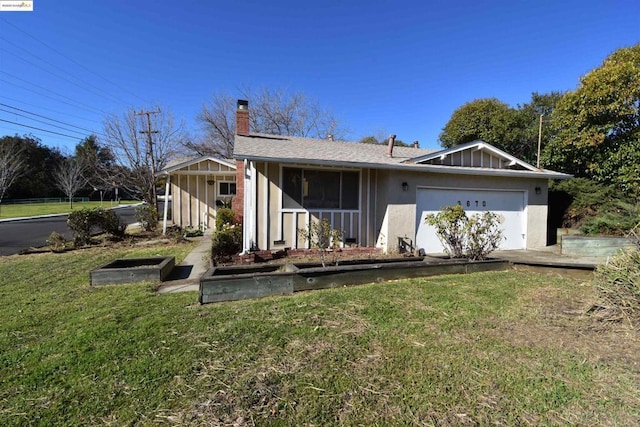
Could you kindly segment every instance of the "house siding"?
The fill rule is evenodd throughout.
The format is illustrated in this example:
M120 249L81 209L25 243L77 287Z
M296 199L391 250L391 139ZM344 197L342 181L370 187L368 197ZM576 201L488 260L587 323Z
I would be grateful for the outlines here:
M547 209L548 179L534 179L499 177L405 172L387 171L381 170L378 177L378 198L376 212L377 245L385 247L388 252L394 252L398 250L398 237L408 237L414 240L416 231L416 196L418 187L433 187L459 189L493 189L525 191L527 195L526 247L529 249L545 247L547 242ZM409 187L408 191L402 191L402 182L407 182ZM536 194L535 187L540 187L540 194Z

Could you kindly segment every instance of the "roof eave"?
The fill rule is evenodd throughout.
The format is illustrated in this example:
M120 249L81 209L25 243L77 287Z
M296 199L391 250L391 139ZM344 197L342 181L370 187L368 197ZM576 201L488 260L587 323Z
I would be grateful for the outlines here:
M389 164L358 162L334 161L300 158L268 158L257 156L246 156L238 155L234 158L238 160L257 161L292 164L302 164L320 166L360 168L380 169L387 170L397 170L446 174L472 175L489 176L505 176L550 179L567 179L572 177L572 175L552 171L542 170L521 170L501 169L475 168L451 166L416 164L401 163L395 164Z

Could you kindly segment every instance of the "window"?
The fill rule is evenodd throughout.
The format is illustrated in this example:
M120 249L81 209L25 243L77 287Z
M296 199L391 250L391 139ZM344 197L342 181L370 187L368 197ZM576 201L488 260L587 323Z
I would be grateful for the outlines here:
M301 208L312 209L355 210L359 205L359 172L317 170L306 170L299 168L283 168L283 208L297 209Z
M234 182L219 182L218 194L221 196L229 196L236 195L236 183Z

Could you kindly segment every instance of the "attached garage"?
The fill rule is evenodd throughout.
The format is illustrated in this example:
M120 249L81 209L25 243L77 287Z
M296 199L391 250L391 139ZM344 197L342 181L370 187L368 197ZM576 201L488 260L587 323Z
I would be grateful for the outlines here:
M418 187L416 197L416 248L423 249L427 253L438 253L445 252L442 245L436 234L435 228L424 223L426 216L430 214L437 214L443 207L458 204L462 205L468 215L480 214L487 211L497 214L501 221L500 227L505 238L500 245L500 249L523 249L527 247L527 191L515 190L489 189L432 188L428 187Z

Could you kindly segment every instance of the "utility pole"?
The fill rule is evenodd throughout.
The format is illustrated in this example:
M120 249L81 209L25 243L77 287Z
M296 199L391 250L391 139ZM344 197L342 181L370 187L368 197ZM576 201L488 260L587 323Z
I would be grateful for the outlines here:
M544 114L540 114L539 129L538 141L537 154L537 168L540 169L540 165L541 145L541 138L542 130L543 118Z
M159 109L155 111L140 111L139 113L135 113L135 115L146 115L147 119L147 131L140 131L141 134L147 134L147 146L148 154L150 158L151 180L151 188L153 201L152 205L156 212L158 212L157 205L157 198L155 180L155 160L154 156L153 147L152 134L156 134L160 132L156 130L152 130L151 125L151 120L150 118L151 114L159 114L160 110Z

